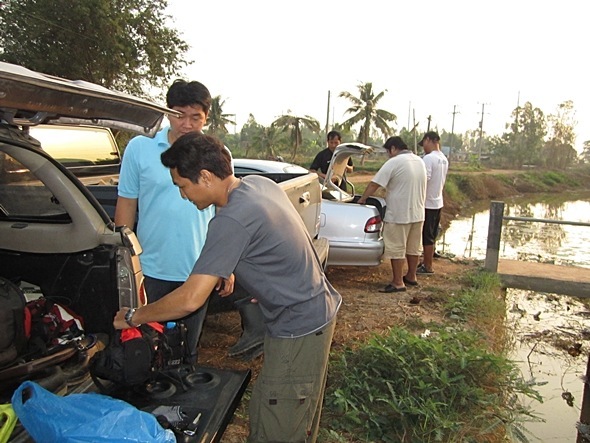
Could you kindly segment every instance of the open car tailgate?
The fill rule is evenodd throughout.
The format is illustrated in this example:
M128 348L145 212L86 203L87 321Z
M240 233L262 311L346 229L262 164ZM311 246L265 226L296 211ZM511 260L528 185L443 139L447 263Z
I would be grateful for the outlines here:
M163 106L159 106L145 100L122 93L112 91L92 83L76 80L68 80L32 71L23 67L0 61L0 88L1 106L4 110L29 111L33 114L26 119L37 123L46 122L71 124L75 123L109 127L115 129L126 130L151 136L156 133L165 114L176 112ZM17 119L10 121L10 116L3 115L12 124L28 124Z

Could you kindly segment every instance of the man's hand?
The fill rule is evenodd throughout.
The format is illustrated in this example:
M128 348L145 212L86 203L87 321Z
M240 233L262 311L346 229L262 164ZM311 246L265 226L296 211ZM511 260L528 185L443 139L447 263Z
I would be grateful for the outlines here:
M219 291L218 292L221 297L225 297L230 295L232 292L233 294L235 278L234 274L231 274L228 279L219 278L218 284L217 284L215 289Z
M122 307L116 314L113 321L113 325L115 329L126 329L131 327L128 324L125 320L125 315L130 308Z

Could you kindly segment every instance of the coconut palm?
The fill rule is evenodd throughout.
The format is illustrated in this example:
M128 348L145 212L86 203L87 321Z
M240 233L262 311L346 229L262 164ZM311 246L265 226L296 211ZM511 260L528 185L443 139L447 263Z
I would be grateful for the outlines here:
M393 134L393 129L389 126L388 122L394 122L398 119L396 115L387 111L377 108L377 104L384 96L386 90L375 95L373 91L373 86L371 82L358 84L359 98L348 92L341 92L339 96L347 99L352 102L352 106L345 111L346 114L355 114L343 123L346 126L352 126L361 122L361 126L357 141L367 144L372 125L374 125L383 135L386 138Z
M306 127L312 131L320 132L320 125L318 121L312 117L307 115L303 117L295 116L288 113L287 115L283 115L277 118L271 125L277 128L282 132L290 132L293 150L292 155L292 160L294 160L297 154L298 149L302 141L302 135L301 133L302 127Z
M222 109L225 103L225 100L221 101L221 96L212 97L212 102L207 121L207 133L216 136L223 134L227 134L229 132L226 125L235 125L235 122L229 118L233 114L224 114Z
M261 131L253 137L252 143L254 148L259 152L264 154L267 159L278 159L276 148L282 143L282 134L278 127L271 126L269 127L261 127Z

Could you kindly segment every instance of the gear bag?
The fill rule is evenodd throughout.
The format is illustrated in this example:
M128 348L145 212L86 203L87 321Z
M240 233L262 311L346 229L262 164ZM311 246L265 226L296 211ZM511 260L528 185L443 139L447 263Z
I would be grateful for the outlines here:
M105 349L95 354L90 363L90 373L95 383L103 393L107 391L104 385L99 379L111 381L118 385L131 386L138 385L153 379L163 370L178 366L183 362L178 356L183 354L186 341L185 339L186 329L182 323L178 324L178 329L165 329L161 323L151 322L137 327L116 331L109 344ZM180 333L180 337L176 334Z
M24 322L24 315L26 300L25 296L21 288L6 278L0 277L0 369L13 363L24 350L26 346L26 338Z

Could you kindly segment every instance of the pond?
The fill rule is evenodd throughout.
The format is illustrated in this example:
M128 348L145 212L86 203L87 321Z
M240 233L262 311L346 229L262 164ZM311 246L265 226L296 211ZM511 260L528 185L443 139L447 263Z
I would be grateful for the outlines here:
M576 424L579 420L584 386L582 379L585 373L590 347L590 309L578 299L572 297L512 289L507 289L507 327L514 332L514 346L510 357L518 363L524 378L536 384L535 388L543 397L543 404L526 398L526 403L542 421L524 423L525 435L532 442L576 442L577 433ZM511 221L504 221L500 246L500 258L535 261L590 268L590 227ZM486 251L489 216L489 202L480 202L467 214L454 220L438 242L436 251L453 256L484 260ZM505 216L527 217L582 222L590 222L590 193L542 196L535 199L505 199Z

